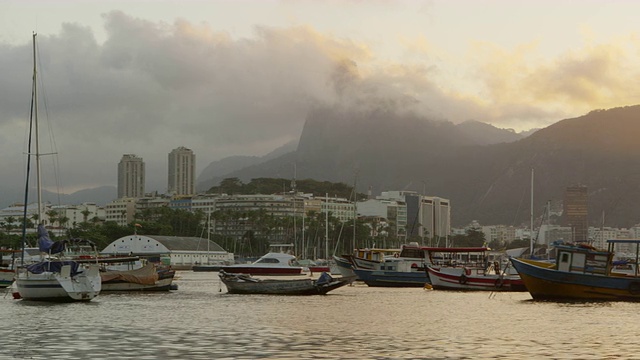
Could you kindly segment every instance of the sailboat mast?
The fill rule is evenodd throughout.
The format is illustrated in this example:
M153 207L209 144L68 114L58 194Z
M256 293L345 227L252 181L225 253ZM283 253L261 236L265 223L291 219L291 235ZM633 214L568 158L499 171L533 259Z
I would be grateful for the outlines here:
M329 231L328 224L329 224L328 219L328 193L325 193L325 258L329 260L329 240L328 229Z
M36 32L33 35L33 99L35 131L35 151L36 169L37 187L38 221L42 223L43 219L42 214L41 173L39 138L38 104L37 87L37 76L36 43Z
M534 251L534 239L533 235L534 229L534 191L533 187L534 181L534 170L532 167L531 172L531 199L530 220L530 256L533 257Z

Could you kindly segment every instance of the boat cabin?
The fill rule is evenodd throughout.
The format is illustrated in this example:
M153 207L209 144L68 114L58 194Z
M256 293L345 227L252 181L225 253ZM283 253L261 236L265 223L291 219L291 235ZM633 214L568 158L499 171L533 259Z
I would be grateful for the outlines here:
M592 274L597 274L608 275L611 270L611 265L613 256L613 252L610 251L598 250L591 246L584 244L580 244L576 246L566 245L560 245L556 246L556 267L558 271Z
M444 247L423 247L422 249L425 254L425 261L427 265L438 267L453 267L462 266L470 268L480 268L484 269L487 265L488 258L486 253L489 249L485 247L462 247L458 248Z
M608 251L615 254L615 256L612 260L611 272L618 274L624 274L627 276L632 276L636 277L640 276L640 273L637 266L638 262L640 259L640 239L614 239L610 240L607 240Z

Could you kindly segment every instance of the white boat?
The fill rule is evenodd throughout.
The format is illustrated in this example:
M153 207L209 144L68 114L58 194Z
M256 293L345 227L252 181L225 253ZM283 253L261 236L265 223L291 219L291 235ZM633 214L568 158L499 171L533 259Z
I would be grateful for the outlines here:
M54 242L49 238L48 233L43 224L38 224L38 242L42 257L41 261L35 264L18 266L16 273L14 297L29 300L58 301L90 301L100 293L101 287L98 263L87 263L81 264L64 258L64 250L68 240ZM27 169L30 169L31 157L35 155L37 176L38 219L43 219L42 212L40 161L41 154L39 148L38 121L38 111L36 57L36 34L33 34L33 56L34 60L32 94L32 116L30 125ZM23 231L22 245L23 251L26 244L26 209L28 202L29 171L27 171L27 185L25 191ZM31 153L31 138L35 143L35 152ZM33 136L31 130L36 130Z
M4 254L8 254L10 255L0 257L0 288L6 288L10 286L14 281L15 272L14 267L16 254L20 252L17 250L8 250L0 249L0 255Z
M222 266L220 270L223 270L228 273L239 273L255 275L301 275L304 267L296 266L296 257L289 254L274 252L269 252L256 261L250 264L239 264L226 266Z

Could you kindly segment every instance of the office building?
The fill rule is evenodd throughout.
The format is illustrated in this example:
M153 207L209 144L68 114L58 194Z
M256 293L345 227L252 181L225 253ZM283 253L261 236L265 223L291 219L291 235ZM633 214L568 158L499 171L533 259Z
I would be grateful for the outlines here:
M118 198L139 198L144 196L145 186L145 165L142 158L132 154L124 154L118 165Z
M587 187L583 185L574 185L576 186L571 186L566 189L564 201L564 212L566 225L572 228L572 239L569 241L578 242L584 242L588 241L588 200Z
M181 146L173 150L168 156L168 194L175 196L190 196L195 194L195 155L192 150Z

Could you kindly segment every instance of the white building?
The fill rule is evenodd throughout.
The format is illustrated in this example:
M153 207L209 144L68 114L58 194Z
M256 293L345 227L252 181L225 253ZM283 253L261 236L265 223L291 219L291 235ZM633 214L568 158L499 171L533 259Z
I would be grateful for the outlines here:
M151 235L138 235L134 234L120 238L114 241L102 250L100 254L107 255L129 255L138 256L151 259L153 261L160 261L169 258L171 266L175 269L191 269L193 265L218 263L223 264L232 264L234 261L234 254L226 251L216 243L207 239L196 237L161 236Z
M136 210L136 198L121 198L116 200L115 200L110 203L105 205L105 221L112 221L116 222L119 226L125 226L132 222L135 218Z

